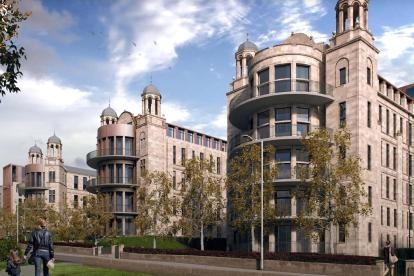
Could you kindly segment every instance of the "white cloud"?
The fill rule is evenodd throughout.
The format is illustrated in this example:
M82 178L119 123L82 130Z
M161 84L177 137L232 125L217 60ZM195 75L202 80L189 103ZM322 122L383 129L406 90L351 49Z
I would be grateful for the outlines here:
M381 75L398 86L401 86L413 82L414 70L412 65L414 64L414 24L406 25L395 28L388 27L384 27L384 32L376 38L377 46L380 50L379 59L379 65L380 75Z
M180 123L188 121L190 119L192 112L188 109L179 103L173 102L164 102L166 103L162 103L162 111L161 109L162 114L166 117L168 122L173 123Z
M234 0L228 1L185 1L173 2L165 0L161 1L127 1L117 2L112 8L112 13L116 15L122 13L122 16L112 16L105 19L109 29L109 49L116 74L116 92L125 92L125 88L132 79L145 72L161 70L171 65L177 57L177 48L194 43L203 43L207 38L216 37L224 37L234 32L241 17L245 15L246 11L243 5Z
M265 33L259 35L256 43L260 48L269 43L273 43L284 40L290 36L292 32L301 32L313 37L316 42L321 41L327 41L328 36L316 30L312 24L312 22L324 16L326 12L321 0L292 0L288 1L275 1L275 7L279 12L280 16L275 18L274 23L275 28L269 30Z

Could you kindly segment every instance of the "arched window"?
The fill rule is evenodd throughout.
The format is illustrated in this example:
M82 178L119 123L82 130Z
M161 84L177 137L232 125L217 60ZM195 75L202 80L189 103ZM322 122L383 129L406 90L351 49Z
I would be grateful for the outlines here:
M109 118L106 118L106 125L109 125Z
M371 86L373 85L373 64L371 59L369 58L367 58L367 69L366 74L367 80L367 84Z

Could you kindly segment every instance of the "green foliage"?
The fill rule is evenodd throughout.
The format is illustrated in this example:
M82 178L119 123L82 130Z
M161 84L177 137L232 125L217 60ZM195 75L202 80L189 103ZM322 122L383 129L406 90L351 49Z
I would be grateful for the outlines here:
M181 217L177 226L183 230L184 235L190 236L198 236L198 234L202 232L204 227L212 226L221 221L221 212L224 207L223 198L223 178L213 172L214 164L211 160L201 160L197 158L194 158L186 161L184 173L185 175L185 180L182 184L181 195L181 200L180 204L181 208Z
M153 171L155 172L146 173L143 179L143 184L139 189L137 194L138 210L140 211L140 215L136 217L135 222L140 235L146 235L151 234L159 236L165 236L173 232L171 218L173 217L176 204L176 200L172 194L172 181L166 172ZM154 247L156 247L155 236L154 237Z
M87 227L86 223L87 221L86 214L83 209L76 209L66 206L60 211L60 215L55 223L54 236L55 240L65 241L67 242L80 240L84 240L87 234L85 230Z
M19 28L19 24L30 16L30 13L22 13L18 8L18 4L17 0L0 0L0 60L1 67L4 68L4 72L0 76L0 93L3 97L6 92L16 93L20 91L19 87L17 85L17 78L23 74L20 69L21 65L20 61L22 58L26 59L25 49L16 45L14 41L18 34Z
M322 129L309 133L302 141L304 146L310 157L309 175L310 179L303 177L302 180L305 185L298 189L295 197L305 199L307 212L298 214L297 223L307 234L315 234L315 231L323 231L330 228L332 224L335 225L349 225L358 226L358 216L366 216L370 214L371 210L368 204L367 196L362 179L362 170L360 166L360 160L358 156L353 154L349 151L351 143L351 135L349 129L342 128L332 135L326 129Z
M22 256L22 253L20 248L17 244L16 240L15 239L5 238L1 238L0 241L0 261L7 261L9 258L10 254L10 250L18 250L20 256Z
M113 213L108 212L109 204L109 198L101 194L96 195L98 196L92 196L86 197L84 202L84 206L81 212L85 214L77 214L75 220L79 223L80 218L84 215L85 219L85 224L84 231L85 237L89 236L95 238L113 234L110 229L107 228L111 219L113 219Z
M230 158L228 175L227 180L227 185L228 199L231 205L231 214L229 213L232 219L230 222L232 226L242 232L248 232L252 227L260 225L261 205L261 147L256 144L252 144L244 146ZM274 222L276 217L275 205L271 203L275 192L275 188L273 182L277 174L277 169L271 158L274 154L275 149L270 145L266 145L263 150L263 188L264 220L267 222Z

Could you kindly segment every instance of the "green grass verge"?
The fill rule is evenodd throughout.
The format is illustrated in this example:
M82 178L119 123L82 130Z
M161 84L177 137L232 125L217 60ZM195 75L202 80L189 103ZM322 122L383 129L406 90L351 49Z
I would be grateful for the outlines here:
M152 274L149 274L137 272L130 272L111 269L87 266L77 264L63 263L56 263L55 267L50 273L51 276L79 276L83 275L94 276L134 276L132 275L141 276L152 276Z
M153 236L145 236L143 237L120 237L105 239L99 243L105 245L110 244L112 240L112 242L119 244L123 244L127 247L151 248L153 248ZM187 246L179 242L172 237L157 237L156 242L157 248L162 249L182 249L187 248Z

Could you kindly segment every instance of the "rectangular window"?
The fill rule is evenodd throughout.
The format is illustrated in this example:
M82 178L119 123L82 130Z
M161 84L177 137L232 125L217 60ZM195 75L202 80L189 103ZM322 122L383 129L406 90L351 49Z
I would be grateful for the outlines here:
M368 242L372 242L372 224L370 221L368 224Z
M49 203L55 203L55 190L49 190Z
M217 164L217 174L221 174L221 161L220 157L217 157L217 162L216 160Z
M367 169L370 170L371 170L372 166L371 168L371 147L369 144L367 147Z
M278 173L277 177L280 179L287 179L291 178L291 150L289 149L279 149L281 150L276 150L275 158L278 164L277 165L278 169Z
M204 153L201 153L200 151L200 159L201 161L204 160Z
M296 67L296 91L299 91L304 92L302 91L308 92L309 90L309 68L311 68L307 65L303 65L297 64Z
M133 143L134 141L132 137L125 137L125 155L128 156L135 156L135 155L133 151Z
M123 137L119 136L116 136L116 154L119 155L123 155Z
M49 171L49 182L55 182L55 171Z
M344 67L339 69L339 74L340 80L339 84L342 85L346 84L346 68Z
M367 67L367 84L370 85L371 85L371 68Z
M390 226L390 209L391 208L387 207L387 221L386 219L387 223L387 226Z
M269 94L269 69L266 69L259 72L258 73L258 84L259 82L258 89L258 94L259 96Z
M184 129L179 128L178 131L178 139L183 140L185 139L185 133Z
M386 198L389 198L389 191L390 187L389 178L390 177L386 176Z
M397 183L395 177L393 180L393 199L396 200L397 198Z
M393 211L393 216L394 214L393 219L394 223L394 227L397 227L397 217L398 219L397 215L397 211L395 208Z
M386 134L389 134L390 124L389 111L387 108L386 113Z
M412 205L412 193L413 191L411 183L408 188L408 204L411 205Z
M292 130L291 122L291 110L288 106L287 108L279 108L275 109L275 122L276 120L275 129L275 136L291 136L291 128Z
M404 118L400 117L400 124L399 133L402 137L403 135L403 119Z
M412 124L410 123L408 123L408 135L407 133L408 137L408 144L411 145L412 145Z
M275 91L276 93L281 92L290 92L291 90L291 65L289 64L284 64L280 65L276 65L275 68Z
M174 138L174 127L172 126L168 126L167 131L167 136Z
M88 181L87 177L83 177L83 190L86 190L87 183Z
M176 146L173 146L173 164L176 164Z
M193 142L193 132L188 131L187 133L186 140L188 142Z
M144 176L146 169L145 159L141 159L140 162L140 175L143 176Z
M368 189L368 202L370 207L372 207L372 186L369 186Z
M344 127L346 124L346 102L342 102L340 103L339 104L339 125L340 127Z
M181 148L181 165L183 166L185 165L186 157L186 150L185 148Z
M390 149L388 142L386 145L386 167L389 168L390 166L390 152L389 147Z
M396 147L393 147L393 169L396 170L397 168L397 151Z
M397 118L395 112L393 115L393 136L396 137L397 133Z
M276 210L277 216L291 216L291 198L290 191L285 191L281 190L283 191L277 191L276 194Z
M383 225L383 206L381 206L381 225Z
M79 180L77 175L75 175L74 178L74 189L78 189Z
M370 129L371 125L371 102L368 101L367 106L367 127L369 127Z
M408 163L408 172L409 176L412 176L412 156L410 153L408 157L409 158Z
M297 107L296 109L297 117L297 121L304 122L309 122L309 108L303 108Z
M260 139L267 138L270 136L269 119L269 111L267 110L268 111L261 112L257 114L257 130L259 138Z
M378 122L381 123L382 123L382 107L383 106L379 105L378 118Z

